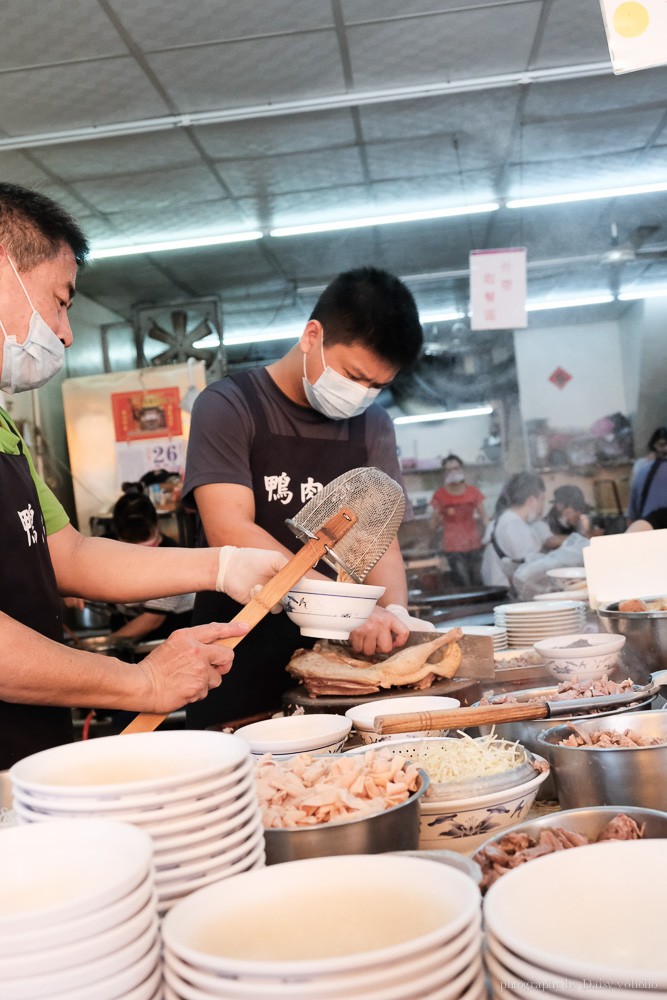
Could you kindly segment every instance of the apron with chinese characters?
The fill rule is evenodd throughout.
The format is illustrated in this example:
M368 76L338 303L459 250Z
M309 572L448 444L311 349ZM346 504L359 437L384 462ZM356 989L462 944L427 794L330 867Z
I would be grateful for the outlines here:
M0 610L16 620L53 640L62 641L63 635L60 614L60 602L46 538L46 533L36 488L21 443L21 455L0 454L0 536L2 540L2 570L0 574ZM0 700L0 769L6 769L18 760L37 751L72 741L73 729L70 708L14 704ZM21 648L3 651L10 654L9 659L21 657Z
M298 551L303 544L284 523L286 519L298 513L312 496L335 478L350 470L367 464L367 448L365 442L365 413L348 421L349 435L347 440L328 440L282 435L271 432L258 394L248 372L229 376L240 388L253 417L256 433L250 456L255 506L255 522L293 552ZM187 706L187 722L190 727L203 728L226 721L244 718L279 708L281 696L290 687L291 679L284 669L296 648L312 646L314 641L301 636L299 630L284 613L268 615L254 627L236 648L232 669L204 701ZM196 595L193 622L230 621L242 607L224 594L205 592ZM335 573L321 562L317 570L335 578Z

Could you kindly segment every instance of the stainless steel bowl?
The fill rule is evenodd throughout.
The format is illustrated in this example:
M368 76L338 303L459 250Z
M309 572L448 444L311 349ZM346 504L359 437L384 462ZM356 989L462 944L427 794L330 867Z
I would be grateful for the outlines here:
M416 791L403 803L372 815L337 823L329 823L305 828L265 829L266 864L270 865L290 861L334 855L365 854L418 850L420 834L420 800L429 785L428 775L420 769L420 784Z
M538 745L551 764L559 803L563 809L602 805L635 806L667 811L667 745L631 748L606 748L559 746L560 741L568 737L572 731L568 725L558 725L540 733L537 739ZM628 729L645 737L657 737L667 742L667 711L630 712L615 717L576 719L577 729L588 734L600 729L622 732Z
M488 734L494 729L497 736L513 742L518 742L528 750L544 757L552 764L549 753L550 748L538 742L538 735L543 731L559 726L568 721L574 721L592 718L583 712L577 715L561 716L550 719L528 720L479 727L480 734ZM648 710L657 696L654 695L632 704L607 712L599 712L594 717L596 721L637 712ZM555 780L553 770L539 788L536 798L540 800L553 800L557 797ZM516 691L515 693L525 695L527 691ZM544 689L533 689L538 692Z
M667 611L621 612L617 609L619 602L614 602L598 609L597 615L606 632L625 635L626 642L619 656L620 661L634 681L638 683L647 683L650 673L667 667ZM643 597L645 601L655 600L653 597Z
M487 839L481 846L473 857L473 861L489 846L498 844L509 834L525 834L536 840L544 829L560 828L586 836L593 843L607 824L621 813L635 820L640 827L644 824L644 839L659 838L667 838L667 812L654 809L608 805L558 811L517 825Z

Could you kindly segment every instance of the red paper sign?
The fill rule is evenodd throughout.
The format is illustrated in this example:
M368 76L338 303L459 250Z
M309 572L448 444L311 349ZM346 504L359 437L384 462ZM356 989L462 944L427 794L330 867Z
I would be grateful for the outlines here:
M182 432L180 401L180 391L178 387L170 387L151 390L111 394L116 441L132 441L153 438L163 438L180 436Z

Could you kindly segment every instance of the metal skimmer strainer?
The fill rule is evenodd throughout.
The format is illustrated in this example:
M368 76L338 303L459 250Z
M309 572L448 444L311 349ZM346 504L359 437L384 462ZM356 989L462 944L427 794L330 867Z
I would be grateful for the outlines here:
M323 524L342 507L350 509L358 517L355 526L335 544L335 549L328 548L323 558L332 568L360 584L392 543L402 521L405 505L404 493L399 484L377 468L359 467L336 478L306 504L296 516L285 521L297 537L304 541L315 536Z

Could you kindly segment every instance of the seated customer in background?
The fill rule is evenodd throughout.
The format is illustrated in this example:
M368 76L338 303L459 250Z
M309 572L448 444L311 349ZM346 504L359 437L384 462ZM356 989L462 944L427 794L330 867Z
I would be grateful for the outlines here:
M543 547L545 551L549 551L560 546L569 535L576 533L588 538L591 533L591 524L588 515L592 508L588 504L581 489L574 485L564 485L555 489L554 493L553 504L544 519L551 533L551 537L546 540Z
M511 586L513 576L519 566L542 553L544 543L552 536L547 524L542 520L545 501L545 484L539 475L528 472L521 472L512 476L504 486L496 504L494 518L487 532L487 542L482 562L482 579L486 586Z
M194 593L155 599L138 604L115 604L111 618L112 638L125 638L134 640L150 641L166 638L176 629L190 626L194 601ZM178 543L159 531L157 513L149 497L141 491L140 484L129 487L114 506L112 522L114 530L119 540L148 547L176 547Z

